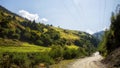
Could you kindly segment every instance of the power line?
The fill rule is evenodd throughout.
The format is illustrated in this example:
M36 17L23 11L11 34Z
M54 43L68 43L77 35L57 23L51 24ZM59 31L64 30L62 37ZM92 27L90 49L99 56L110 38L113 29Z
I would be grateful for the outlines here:
M99 9L97 10L99 10L98 14L100 14L99 17L99 22L101 23L102 22L101 19L102 21L101 16L101 0L99 0L99 4L98 5ZM98 26L99 26L99 25L98 24Z
M76 18L74 18L74 15L70 11L67 6L66 6L65 1L63 2L63 4L65 8L67 10L71 17L73 17L74 20L75 22L76 20L79 21L79 17ZM78 14L78 16L81 16L82 17L82 12L80 12L79 8L77 6L73 0L71 0L72 4ZM80 14L81 13L81 14Z
M76 21L76 19L75 19L73 14L71 13L66 5L65 0L63 0L63 5L66 10L71 17L72 17L73 21Z
M79 14L83 12L80 12L80 11L76 4L75 4L74 0L71 0L74 7L75 7L76 11L79 15L80 16L82 17L82 14Z
M107 3L106 5L106 0L104 0L104 11L103 9L104 13L103 22L104 24L105 22L106 17L105 19L106 16L106 9Z

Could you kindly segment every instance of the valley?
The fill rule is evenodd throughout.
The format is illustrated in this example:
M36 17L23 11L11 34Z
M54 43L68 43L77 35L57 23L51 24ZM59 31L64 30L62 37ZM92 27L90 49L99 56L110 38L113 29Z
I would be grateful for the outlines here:
M90 1L86 0L80 0L82 1L76 0L43 0L36 1L30 0L19 0L13 1L1 0L0 3L0 68L120 68L120 1L118 0L94 0Z

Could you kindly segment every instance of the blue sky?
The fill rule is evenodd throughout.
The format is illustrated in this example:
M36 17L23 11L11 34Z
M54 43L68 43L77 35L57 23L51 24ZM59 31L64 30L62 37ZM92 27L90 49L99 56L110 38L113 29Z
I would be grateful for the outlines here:
M51 24L55 26L60 26L62 28L74 30L85 31L91 33L92 33L103 30L103 29L108 28L110 24L110 20L111 12L115 10L115 6L118 4L120 4L120 0L0 0L0 5L4 6L5 7L11 11L16 13L22 16L23 16L27 13L28 15L26 16L30 16L30 19L34 17L37 17L35 18L37 21L41 21L46 24Z

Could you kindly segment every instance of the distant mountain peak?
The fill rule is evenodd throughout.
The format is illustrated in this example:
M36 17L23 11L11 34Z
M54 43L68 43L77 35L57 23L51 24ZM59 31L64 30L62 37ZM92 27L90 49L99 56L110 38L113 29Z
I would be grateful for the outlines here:
M100 31L95 33L92 35L100 40L102 40L102 38L104 34L105 31Z

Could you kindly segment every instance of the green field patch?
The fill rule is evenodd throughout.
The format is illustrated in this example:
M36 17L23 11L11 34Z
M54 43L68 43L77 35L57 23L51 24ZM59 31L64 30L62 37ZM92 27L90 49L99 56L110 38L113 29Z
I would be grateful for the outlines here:
M70 49L78 49L79 47L75 45L68 45L70 46L66 45L66 47L68 47Z
M41 52L50 51L50 48L48 47L37 46L32 44L26 43L22 43L24 44L18 47L19 46L11 46L7 47L3 46L0 47L1 52Z
M60 67L61 68L67 68L67 64L68 65L73 62L75 61L75 59L72 59L68 60L62 60L60 63L51 65L50 68L56 68Z

